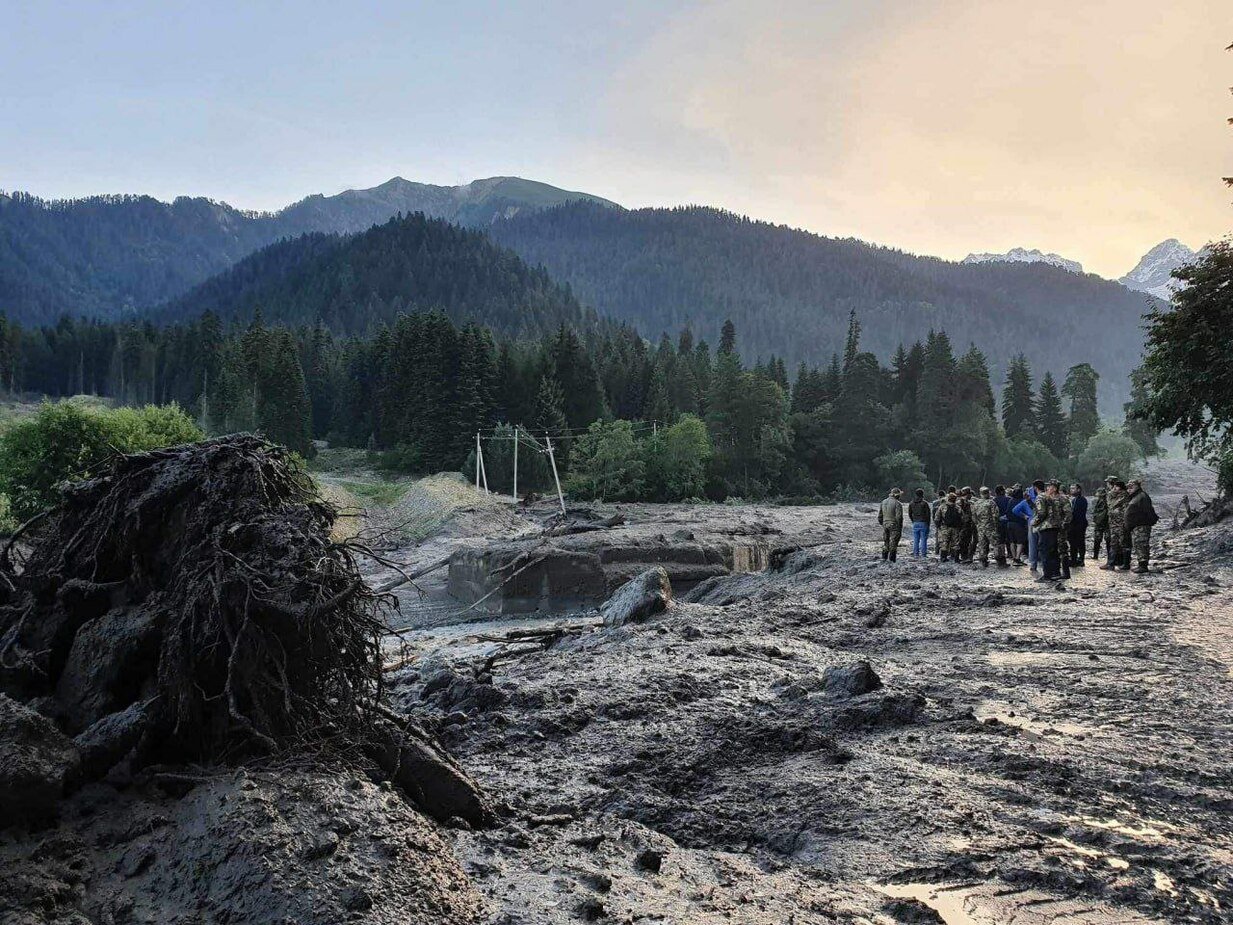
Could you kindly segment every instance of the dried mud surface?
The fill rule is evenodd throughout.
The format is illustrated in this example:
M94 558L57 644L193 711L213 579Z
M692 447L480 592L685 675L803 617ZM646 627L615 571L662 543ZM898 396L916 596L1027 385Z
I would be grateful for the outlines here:
M1233 615L1228 525L1165 540L1162 554L1180 567L1143 576L1081 568L1063 589L1033 584L1026 569L983 569L904 559L878 562L874 507L769 508L620 505L631 525L768 527L781 545L804 545L780 570L720 579L641 626L584 630L477 675L475 666L498 645L476 637L560 623L590 625L591 614L550 614L443 627L434 589L401 602L409 662L392 676L396 698L437 723L454 755L508 808L504 824L490 831L456 833L453 847L486 903L482 921L495 923L660 922L1220 922L1233 920Z

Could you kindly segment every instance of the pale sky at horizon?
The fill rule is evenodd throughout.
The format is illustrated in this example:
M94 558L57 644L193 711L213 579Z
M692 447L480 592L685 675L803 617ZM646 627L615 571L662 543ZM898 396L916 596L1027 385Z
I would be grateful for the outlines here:
M21 3L0 1L0 187L53 198L113 192L211 196L244 208L275 209L312 193L373 186L393 176L447 185L494 175L518 175L604 196L628 206L707 203L777 222L950 258L1019 246L1055 251L1106 277L1122 275L1151 245L1172 236L1196 247L1231 230L1230 194L1219 178L1233 173L1231 114L1233 6L1218 0L983 0L837 0L833 2L521 3Z

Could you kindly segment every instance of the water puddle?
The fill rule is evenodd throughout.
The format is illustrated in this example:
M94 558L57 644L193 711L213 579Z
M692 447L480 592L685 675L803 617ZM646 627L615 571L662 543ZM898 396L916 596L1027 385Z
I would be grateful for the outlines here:
M967 901L971 887L961 884L905 883L903 884L880 884L875 887L885 895L892 898L916 900L934 910L946 925L983 925L969 910Z

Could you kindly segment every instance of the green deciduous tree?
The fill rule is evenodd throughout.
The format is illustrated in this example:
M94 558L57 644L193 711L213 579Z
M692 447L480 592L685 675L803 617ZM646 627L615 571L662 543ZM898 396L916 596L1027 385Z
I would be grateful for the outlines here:
M1159 431L1173 430L1185 440L1189 451L1198 458L1216 463L1226 451L1233 449L1233 352L1229 348L1229 337L1233 327L1233 246L1227 240L1207 247L1193 265L1177 269L1173 274L1183 285L1173 296L1171 308L1148 311L1146 345L1141 382L1148 395L1135 412Z
M630 422L619 420L610 422L595 421L577 441L571 452L570 470L566 485L570 494L581 498L613 501L638 499L644 490L645 462Z
M109 409L69 400L43 405L37 413L12 425L0 438L0 492L8 497L15 517L24 521L57 501L56 486L63 481L93 477L118 452L139 452L202 439L202 433L190 416L175 405Z

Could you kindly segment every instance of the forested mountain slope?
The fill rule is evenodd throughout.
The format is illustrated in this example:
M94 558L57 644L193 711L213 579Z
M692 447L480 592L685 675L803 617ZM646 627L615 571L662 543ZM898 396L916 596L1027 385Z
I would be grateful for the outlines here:
M181 197L168 204L147 196L99 196L76 200L46 201L26 194L0 195L0 310L21 323L51 323L62 315L113 318L172 299L263 246L308 232L359 232L401 213L421 212L468 226L486 226L499 217L508 217L582 198L609 205L608 201L521 178L497 177L453 187L418 184L397 177L373 189L349 190L335 196L311 196L275 213L252 213L204 198Z
M556 284L542 268L531 268L512 252L494 245L481 233L417 214L392 219L355 236L309 234L265 247L176 300L149 313L158 322L191 320L210 310L224 320L248 321L259 308L265 322L296 325L321 319L334 333L362 334L402 312L417 313L439 308L455 323L479 322L507 336L539 336L564 324L583 329L594 323L594 313L582 308L566 287Z
M493 224L489 235L534 264L541 264L601 314L632 323L650 337L689 324L712 331L727 317L735 321L746 357L780 355L791 365L801 360L821 364L843 345L850 310L861 317L867 347L882 356L935 330L947 329L958 347L973 342L987 354L997 379L1012 355L1024 351L1040 365L1060 373L1075 363L1090 362L1102 373L1107 398L1116 398L1126 390L1125 378L1137 360L1142 341L1139 322L1149 300L1112 282L1042 264L989 263L961 264L911 255L849 239L832 239L707 208L613 210L575 203Z

